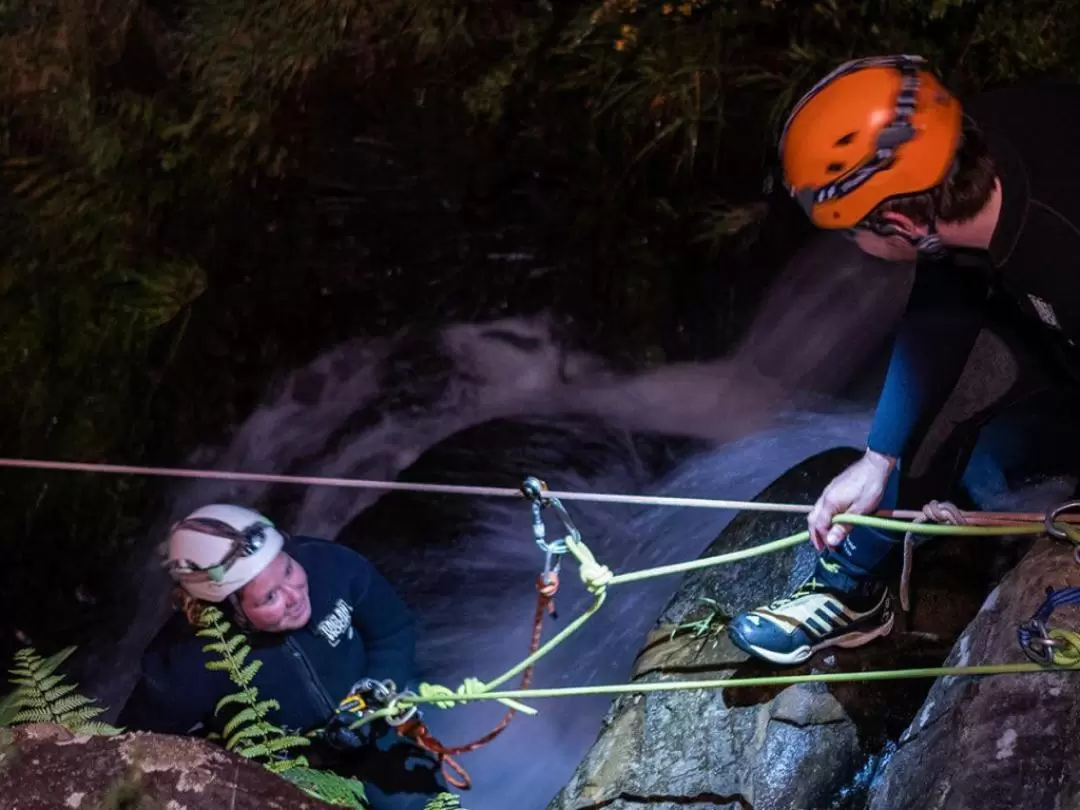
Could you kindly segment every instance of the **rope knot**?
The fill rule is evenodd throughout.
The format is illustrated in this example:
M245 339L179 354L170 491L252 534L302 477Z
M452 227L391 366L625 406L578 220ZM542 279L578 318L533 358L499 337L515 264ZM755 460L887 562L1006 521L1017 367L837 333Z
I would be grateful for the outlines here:
M442 709L448 709L453 707L461 701L453 699L459 695L465 696L479 694L485 691L485 684L478 679L469 677L465 679L461 686L455 691L441 685L424 683L420 684L418 693L421 698L432 699L433 705Z
M611 569L593 560L582 561L580 568L580 576L587 590L594 595L598 594L604 590L612 579L614 575Z
M916 519L917 524L929 521L953 525L966 525L968 521L961 510L952 502L932 500L922 508L922 518Z
M932 500L922 507L921 514L912 521L916 524L931 522L954 525L966 525L968 521L961 510L953 502ZM903 544L903 562L900 587L900 597L902 610L906 613L910 610L910 579L913 563L914 539L916 532L914 527L905 533Z

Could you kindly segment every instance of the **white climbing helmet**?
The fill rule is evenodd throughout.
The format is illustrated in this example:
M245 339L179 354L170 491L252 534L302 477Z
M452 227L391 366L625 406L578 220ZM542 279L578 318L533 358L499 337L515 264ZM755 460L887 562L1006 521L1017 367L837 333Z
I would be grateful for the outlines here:
M284 536L265 516L247 508L225 504L214 504L199 508L172 527L167 544L166 568L177 583L195 598L214 603L221 602L250 582L273 561L284 545Z

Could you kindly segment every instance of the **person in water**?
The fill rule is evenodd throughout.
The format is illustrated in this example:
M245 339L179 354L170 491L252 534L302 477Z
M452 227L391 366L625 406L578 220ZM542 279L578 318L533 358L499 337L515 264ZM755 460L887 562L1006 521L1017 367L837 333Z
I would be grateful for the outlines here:
M1016 378L1004 396L986 396L946 443L945 479L930 499L959 483L994 482L1000 488L1018 475L1053 472L1077 474L1080 433L1074 427L1080 376L1080 201L1075 188L1080 175L1080 86L1051 83L998 89L960 102L917 56L889 56L852 60L828 75L793 107L779 144L786 188L817 227L846 232L863 251L877 257L915 265L915 277L862 457L828 484L808 515L812 545L821 553L810 576L789 595L735 617L728 627L733 643L752 655L780 665L797 664L829 646L855 647L890 633L894 614L884 579L900 538L868 528L832 523L840 513L870 514L880 508L921 507L925 500L912 502L910 461L957 385L976 340L984 326L1006 340L1018 364Z
M215 715L218 700L239 690L224 672L207 670L205 664L218 656L202 651L209 640L195 635L194 623L206 604L216 605L245 637L252 650L247 660L263 662L253 682L260 700L275 699L281 706L267 719L279 727L300 734L328 728L339 704L362 677L393 681L400 692L416 679L414 626L409 611L390 584L367 559L347 548L325 540L288 535L259 513L236 505L216 504L202 507L172 527L167 544L167 566L178 587L174 594L181 609L171 616L143 654L140 679L117 721L125 728L180 735L201 736L221 732L228 715ZM321 737L301 750L311 763L362 780L373 810L421 810L433 796L447 792L438 762L426 752L378 720L365 732L345 738Z

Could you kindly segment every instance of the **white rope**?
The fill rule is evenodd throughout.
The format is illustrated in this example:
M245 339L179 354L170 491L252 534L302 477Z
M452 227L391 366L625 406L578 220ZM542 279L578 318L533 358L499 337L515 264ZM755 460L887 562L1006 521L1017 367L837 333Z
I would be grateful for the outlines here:
M0 458L0 468L34 469L60 471L179 478L339 487L362 489L494 497L525 498L519 488L400 482L333 477L285 475L202 469L195 469L5 458ZM809 514L812 505L700 498L545 490L544 495L564 501L703 508L727 510ZM1042 522L1046 516L1037 513L982 512L962 512L968 523ZM922 510L879 510L874 516L912 521L923 516ZM1080 515L1059 515L1057 521L1080 522Z

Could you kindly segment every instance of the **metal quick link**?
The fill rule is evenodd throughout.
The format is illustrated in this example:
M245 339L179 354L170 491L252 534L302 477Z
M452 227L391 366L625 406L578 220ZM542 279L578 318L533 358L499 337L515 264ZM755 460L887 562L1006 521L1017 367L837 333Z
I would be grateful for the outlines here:
M530 501L534 539L537 545L545 555L543 574L545 583L550 581L550 574L560 572L561 556L568 552L567 539L580 542L581 536L565 508L557 498L546 496L546 484L534 477L528 477L521 487L523 493ZM542 510L549 506L554 508L558 514L566 532L566 536L552 542L546 541L546 528Z

